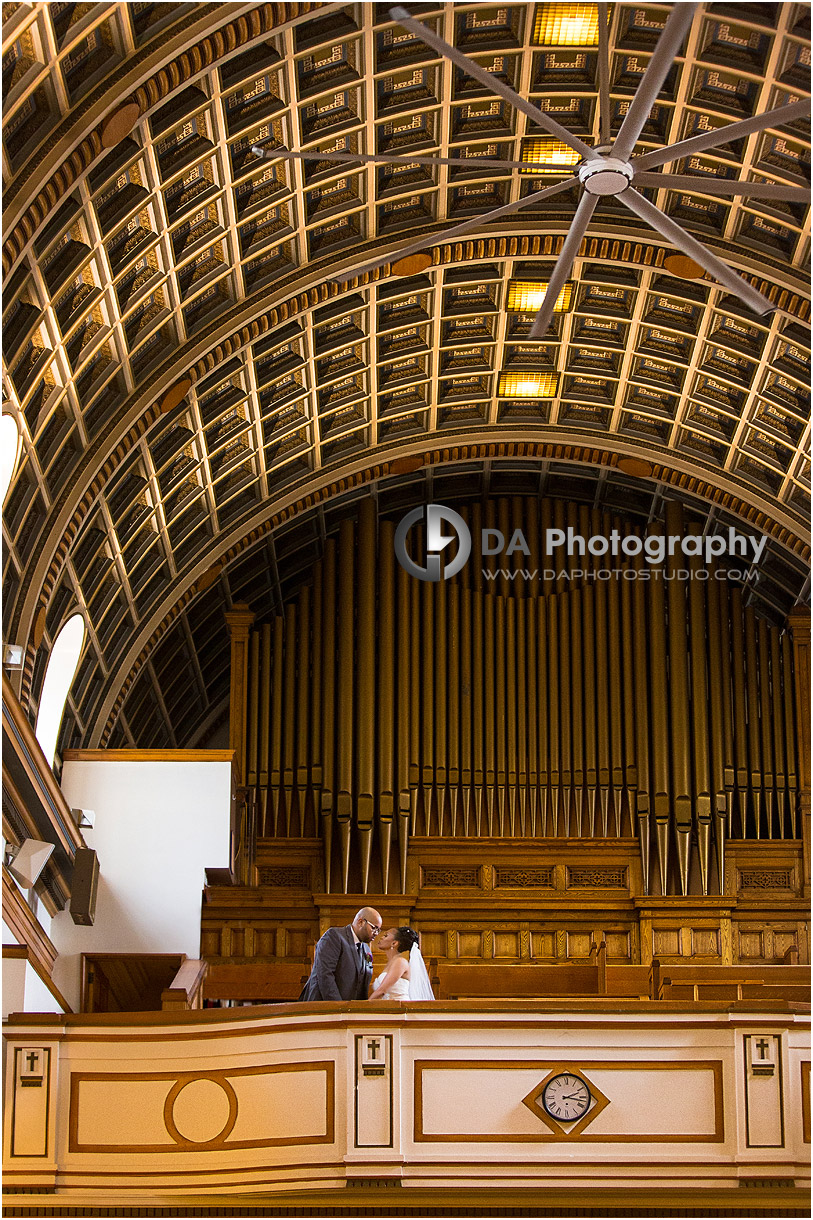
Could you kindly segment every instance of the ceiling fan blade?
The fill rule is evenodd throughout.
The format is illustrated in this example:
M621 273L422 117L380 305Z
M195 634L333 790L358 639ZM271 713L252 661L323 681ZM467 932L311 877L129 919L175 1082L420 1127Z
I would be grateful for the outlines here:
M721 178L653 173L635 173L634 181L639 186L691 191L696 191L701 194L719 195L723 196L740 195L746 198L786 200L792 202L809 203L811 196L810 188L796 187L791 185L726 179Z
M547 114L477 63L441 38L422 23L412 18L408 10L397 5L390 10L391 18L412 32L428 45L462 69L465 73L485 86L489 91L502 97L556 138L578 152L583 157L593 156L593 149Z
M673 220L631 187L621 193L618 197L627 207L705 270L756 313L761 315L775 308L768 299L758 292L741 276L695 239Z
M809 115L811 111L811 99L805 98L762 114L702 133L670 146L652 151L634 158L632 163L636 171L652 168L710 149L716 148L766 128L777 127Z
M338 151L328 152L290 150L279 148L272 148L260 144L252 146L252 152L263 159L271 161L276 159L295 160L330 161L341 163L358 164L411 165L416 164L429 166L442 165L457 165L473 168L484 166L491 168L520 169L532 171L533 165L528 162L490 158L468 157L421 156L351 153Z
M610 90L608 7L607 3L599 3L597 7L598 11L598 97L599 119L599 143L603 146L610 143Z
M481 227L491 221L509 215L544 199L558 194L578 183L577 176L570 176L564 180L504 205L487 213L475 216L449 229L433 232L404 247L392 252L384 257L380 256L368 262L354 266L345 271L331 274L329 278L340 283L345 282L414 253L422 251L434 245L447 242Z
M699 5L695 3L680 3L673 7L630 105L612 148L612 156L625 160L629 158L676 56L679 52Z
M571 227L565 239L549 280L545 296L529 333L530 338L542 338L546 333L551 323L556 302L570 274L580 246L598 202L599 197L585 191L582 195Z

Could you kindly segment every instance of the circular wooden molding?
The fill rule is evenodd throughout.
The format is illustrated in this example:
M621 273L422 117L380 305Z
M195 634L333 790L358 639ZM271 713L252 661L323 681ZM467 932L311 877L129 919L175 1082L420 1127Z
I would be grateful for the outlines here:
M128 102L113 112L104 123L101 134L101 143L104 148L113 148L126 138L134 128L140 117L140 106L135 102Z
M617 469L625 474L636 477L643 478L647 478L652 477L653 471L652 465L648 462L642 459L634 457L620 457L617 463Z
M417 274L425 270L432 265L432 256L426 252L419 252L396 260L391 266L391 270L394 275L405 276Z
M675 277L691 280L704 278L705 270L693 260L684 254L671 254L664 258L663 267Z
M176 408L183 400L191 388L192 384L192 380L187 376L170 386L161 399L159 407L162 414L166 414Z

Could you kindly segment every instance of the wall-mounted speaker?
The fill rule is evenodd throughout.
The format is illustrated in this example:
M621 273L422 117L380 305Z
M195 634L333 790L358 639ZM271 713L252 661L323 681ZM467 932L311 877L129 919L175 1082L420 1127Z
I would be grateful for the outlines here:
M80 925L91 926L94 921L99 875L99 866L96 850L89 848L80 848L76 851L70 901L70 913L74 923Z

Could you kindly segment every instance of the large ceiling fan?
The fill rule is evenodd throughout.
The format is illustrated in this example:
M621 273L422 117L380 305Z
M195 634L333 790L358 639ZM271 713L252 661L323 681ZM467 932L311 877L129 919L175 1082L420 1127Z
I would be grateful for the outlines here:
M607 3L598 5L599 145L591 147L531 102L397 5L389 11L392 18L488 89L504 99L581 157L570 176L507 204L416 241L384 257L379 256L330 278L343 282L424 249L440 241L445 242L581 184L581 194L571 228L565 238L529 335L534 339L544 336L552 321L555 304L570 275L576 257L600 198L613 196L759 315L771 311L771 302L637 190L636 186L746 197L809 203L811 190L788 185L648 172L659 166L724 145L765 128L780 126L810 114L811 102L807 98L634 157L633 150L676 56L680 51L699 3L679 3L673 7L614 141L610 135L610 87ZM413 165L472 165L471 159L455 157L290 151L261 144L253 146L254 153L268 160L287 159ZM501 169L529 169L529 162L478 158L476 164Z

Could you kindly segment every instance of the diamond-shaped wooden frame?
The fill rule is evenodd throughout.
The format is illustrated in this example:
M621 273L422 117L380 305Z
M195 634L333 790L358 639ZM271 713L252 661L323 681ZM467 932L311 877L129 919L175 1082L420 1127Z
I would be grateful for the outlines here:
M553 1065L547 1075L522 1099L522 1103L537 1117L541 1119L555 1136L567 1139L580 1135L611 1102L594 1083L583 1069L570 1063L561 1063ZM585 1081L595 1102L584 1116L575 1123L563 1125L548 1115L540 1101L541 1096L548 1082L554 1077L564 1072L576 1075Z

